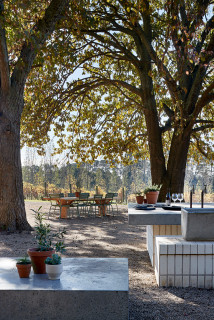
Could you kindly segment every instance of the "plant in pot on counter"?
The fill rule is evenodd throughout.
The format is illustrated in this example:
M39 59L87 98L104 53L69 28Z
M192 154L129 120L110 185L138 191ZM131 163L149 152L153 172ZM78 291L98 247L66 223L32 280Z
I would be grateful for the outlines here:
M46 266L46 273L48 274L48 278L51 280L55 280L60 279L60 275L61 275L63 269L61 256L60 256L57 254L53 254L52 257L50 257L46 258L45 262Z
M135 193L136 195L136 200L138 204L143 204L144 202L144 192L143 191L139 191Z
M20 278L29 278L29 277L31 270L31 265L32 267L31 261L28 256L25 256L25 257L17 259L17 261L16 265L19 275Z
M81 192L81 188L79 187L77 187L75 192L75 196L78 197L79 197Z
M54 232L51 229L50 224L44 222L44 214L40 212L41 207L36 211L31 209L35 214L36 223L35 232L35 236L37 243L37 248L30 248L28 251L28 255L30 256L34 272L34 273L38 274L42 274L46 273L45 262L46 258L52 256L55 252L59 252L63 253L65 251L64 240L63 242L64 234L66 233L65 229Z
M149 204L153 204L157 203L158 196L159 194L160 186L156 185L152 185L144 189L144 194L146 195L147 203Z

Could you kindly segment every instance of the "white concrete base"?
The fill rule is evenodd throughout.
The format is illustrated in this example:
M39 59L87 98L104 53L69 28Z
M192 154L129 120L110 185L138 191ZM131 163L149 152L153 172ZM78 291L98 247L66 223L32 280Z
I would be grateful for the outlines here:
M155 252L156 242L155 237L161 235L181 235L181 226L179 225L148 225L147 228L147 248L150 258L152 266L154 266L155 258Z
M159 286L191 287L213 289L214 287L214 242L204 242L206 241L195 242L185 241L182 237L168 236L160 236L156 238L155 268L156 279Z
M20 279L15 266L16 262L15 258L0 258L0 320L10 319L14 320L18 320L22 319L27 320L63 320L67 319L84 320L128 320L128 259L122 258L63 258L63 271L60 280L49 280L47 274L31 274L29 279L26 278Z

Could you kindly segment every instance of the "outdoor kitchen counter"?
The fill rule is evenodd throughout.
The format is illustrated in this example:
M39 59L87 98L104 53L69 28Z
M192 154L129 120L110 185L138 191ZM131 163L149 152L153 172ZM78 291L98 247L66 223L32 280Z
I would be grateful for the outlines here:
M142 225L147 226L147 248L150 258L152 266L154 266L155 260L156 240L156 236L179 235L181 235L181 211L174 211L161 209L164 203L158 203L155 210L139 210L135 209L136 203L129 203L128 208L129 224L132 225L138 225L136 226ZM189 208L189 203L177 203L174 205L184 208ZM209 208L213 207L213 202L208 204L204 204L205 208ZM200 203L196 203L192 209L194 212L194 208L200 208Z
M133 203L129 203L128 206L129 225L180 225L181 223L181 211L172 211L162 209L162 207L158 207L157 206L155 210L138 210L134 208L137 205ZM157 204L160 205L162 204Z

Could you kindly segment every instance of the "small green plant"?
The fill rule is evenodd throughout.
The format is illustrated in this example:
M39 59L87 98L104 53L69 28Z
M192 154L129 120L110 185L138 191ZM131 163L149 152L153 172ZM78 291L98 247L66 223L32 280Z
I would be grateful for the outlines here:
M35 237L37 241L38 249L40 251L48 251L54 248L55 247L56 252L61 252L62 254L65 250L65 247L63 239L66 232L65 227L62 231L60 230L57 232L52 232L50 225L51 224L44 223L44 214L40 212L41 208L41 206L38 210L38 211L31 209L35 214L36 225L35 230Z
M144 194L149 193L147 192L159 191L160 190L160 186L156 185L152 185L144 189Z
M31 264L31 261L29 257L27 256L25 256L25 257L17 259L17 264L23 264L21 265L26 264Z
M53 254L51 259L51 257L46 258L45 263L46 264L52 265L56 265L61 264L61 256L60 256L57 254Z
M136 191L135 194L136 196L140 196L144 194L144 191Z

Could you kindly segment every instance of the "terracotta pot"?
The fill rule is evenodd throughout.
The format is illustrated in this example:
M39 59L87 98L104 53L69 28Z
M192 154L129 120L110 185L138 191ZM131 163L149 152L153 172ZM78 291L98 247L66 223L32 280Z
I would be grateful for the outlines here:
M78 197L79 197L80 193L81 192L75 192L75 196Z
M52 265L46 264L46 273L48 274L48 278L51 280L55 280L60 279L60 276L63 270L63 268L62 264L54 265Z
M157 203L158 195L159 195L159 191L151 191L147 193L146 194L147 203L149 204L155 204Z
M51 257L55 252L55 250L43 251L38 251L38 248L32 248L27 251L27 252L29 256L31 259L32 264L33 268L35 274L45 274L46 272L45 264L44 260L45 261L47 257Z
M144 202L144 196L138 195L137 197L136 195L136 200L138 204L143 204Z
M20 278L29 278L30 272L31 272L31 268L32 264L31 263L25 264L21 264L17 263L16 265L19 275Z

